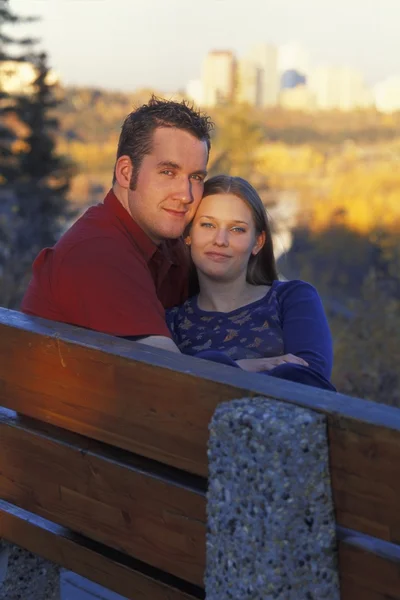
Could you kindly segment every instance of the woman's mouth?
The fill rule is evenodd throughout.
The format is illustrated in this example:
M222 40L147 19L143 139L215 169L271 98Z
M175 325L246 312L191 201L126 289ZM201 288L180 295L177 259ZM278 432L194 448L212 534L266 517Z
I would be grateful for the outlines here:
M216 262L223 262L231 258L229 255L223 253L215 252L209 252L205 253L205 255L212 260Z

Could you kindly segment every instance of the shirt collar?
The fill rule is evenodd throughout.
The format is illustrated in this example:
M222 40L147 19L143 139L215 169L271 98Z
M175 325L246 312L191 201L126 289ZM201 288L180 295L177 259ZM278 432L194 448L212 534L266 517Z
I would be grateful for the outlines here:
M174 240L167 240L163 242L158 246L154 243L134 220L118 199L111 188L104 200L104 204L116 217L128 233L135 244L148 263L153 258L159 257L161 260L161 256L173 264L179 265L179 250L183 243L181 238Z

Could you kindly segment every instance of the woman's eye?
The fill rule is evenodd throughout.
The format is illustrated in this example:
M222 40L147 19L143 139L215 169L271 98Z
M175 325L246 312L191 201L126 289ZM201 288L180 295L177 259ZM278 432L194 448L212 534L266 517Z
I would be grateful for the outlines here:
M240 227L235 227L231 229L234 231L244 233L246 230L244 228Z
M199 225L202 227L210 228L214 226L210 223L204 222Z

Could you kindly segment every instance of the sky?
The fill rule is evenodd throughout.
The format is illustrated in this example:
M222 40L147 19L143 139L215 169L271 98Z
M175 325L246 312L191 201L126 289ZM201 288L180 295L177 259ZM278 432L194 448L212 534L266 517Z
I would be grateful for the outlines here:
M300 43L309 52L312 65L327 64L346 65L362 71L368 83L373 84L391 75L400 75L400 0L10 0L11 8L20 15L35 15L42 18L38 24L14 27L13 31L19 34L27 32L41 38L41 46L48 52L51 66L60 74L62 82L67 85L95 86L108 89L130 91L148 86L164 92L183 89L188 81L200 78L202 58L212 49L231 49L240 58L256 43L271 43L277 45L293 42Z

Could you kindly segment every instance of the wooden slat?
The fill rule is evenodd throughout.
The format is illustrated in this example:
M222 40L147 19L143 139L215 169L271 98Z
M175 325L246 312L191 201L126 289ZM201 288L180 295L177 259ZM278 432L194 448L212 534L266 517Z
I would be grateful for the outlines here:
M203 590L153 569L147 568L138 562L118 552L110 550L51 522L0 500L0 537L27 549L32 552L75 572L132 600L192 600L196 598L204 598Z
M339 528L338 534L339 540L339 569L341 581L341 600L400 600L400 546L361 534L354 531Z
M392 596L374 591L367 588L363 585L358 582L354 582L352 579L342 578L340 586L341 600L394 600L396 599Z
M400 543L400 512L399 508L400 490L400 434L388 427L384 428L366 423L337 421L332 419L329 425L330 464L332 486L337 522L341 525L395 543Z
M400 523L394 504L400 485L400 409L238 370L185 356L167 352L96 333L0 309L0 404L30 416L193 473L206 476L208 426L218 402L244 397L265 396L321 412L327 415L334 500L339 524L385 539L397 542L400 538Z
M182 481L182 475L164 467L159 468L150 461L127 456L123 451L114 451L80 436L49 426L43 432L39 425L22 423L7 412L0 415L0 498L120 551L192 583L202 587L205 562L206 511L205 492Z

